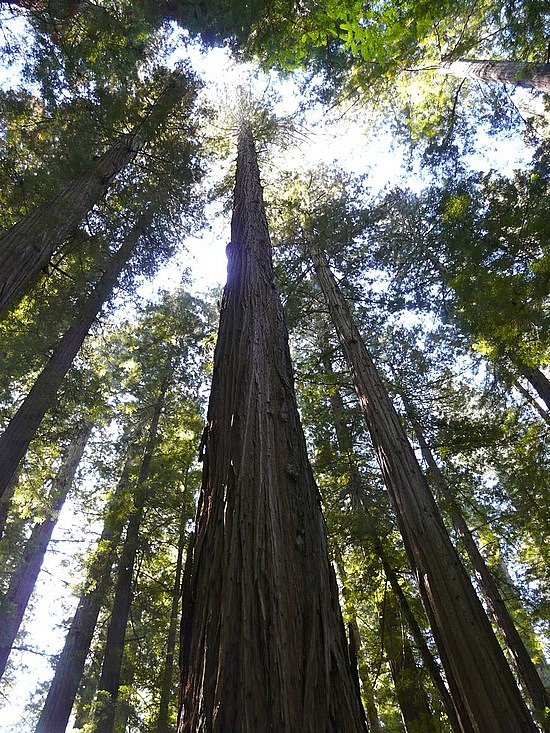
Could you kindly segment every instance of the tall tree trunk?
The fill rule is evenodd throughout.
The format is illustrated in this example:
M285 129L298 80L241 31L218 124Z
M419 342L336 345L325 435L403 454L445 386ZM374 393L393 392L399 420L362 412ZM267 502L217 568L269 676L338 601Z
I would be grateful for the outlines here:
M432 712L429 705L422 674L416 663L412 649L402 624L396 602L390 593L386 593L380 612L380 624L391 673L404 725L407 733L437 733L439 724Z
M66 728L82 676L98 617L111 581L111 570L116 556L126 519L124 509L129 489L129 478L132 465L135 461L135 456L132 452L127 458L115 491L106 508L101 536L88 567L86 581L62 651L55 668L55 673L34 733L62 733Z
M361 409L365 417L384 480L394 508L403 539L458 711L460 724L464 731L500 733L535 732L536 728L518 688L481 603L463 566L451 543L432 495L387 392L360 335L346 300L338 288L323 252L314 246L310 248L317 275L351 373Z
M546 92L550 92L550 63L538 63L506 61L461 59L454 61L443 62L436 68L439 72L465 78L479 79L490 82L510 84L516 86L535 89Z
M544 402L548 409L550 409L550 381L540 369L533 367L529 367L519 366L520 370L523 375L530 383Z
M513 385L516 390L521 394L529 405L545 420L549 420L550 414L546 409L542 407L534 396L520 383L518 379L514 379Z
M400 609L401 614L407 623L412 637L418 650L425 668L440 699L452 729L458 733L461 729L455 705L441 675L440 669L430 650L416 618L401 587L396 573L388 559L374 518L366 501L361 478L354 456L353 440L345 419L345 407L340 390L330 390L329 400L340 453L345 458L350 479L350 493L354 500L358 497L366 519L365 527L366 533L372 544L375 553L381 561L383 571L391 587ZM332 364L328 355L322 354L321 361L324 372L328 374L332 372ZM367 712L371 729L375 731L368 704Z
M453 524L461 538L491 612L502 633L513 658L520 678L533 703L539 721L545 732L550 733L550 720L545 715L545 709L550 709L550 697L543 684L527 649L506 606L492 573L488 567L462 514L448 487L445 479L426 440L420 425L414 414L414 410L407 396L401 392L401 397L423 456L436 489L449 508Z
M182 510L179 532L179 536L177 560L168 633L165 662L162 676L160 701L156 733L172 733L173 729L169 722L169 704L172 698L172 686L173 672L179 604L181 596L181 588L183 564L186 534L185 530L188 517L186 512Z
M182 650L183 705L179 733L195 733L299 731L303 733L363 732L364 720L349 657L334 574L327 557L326 532L298 414L288 342L281 303L274 285L270 243L254 143L249 127L240 126L227 281L223 299L207 425L202 442L203 478L197 513L193 562L183 627Z
M385 575L392 589L395 598L399 606L400 614L407 624L413 640L434 687L438 694L450 724L453 731L474 731L473 727L466 728L460 721L461 717L458 706L452 698L441 674L440 668L433 655L415 615L401 586L396 572L386 558L379 555ZM461 716L467 720L467 716Z
M0 317L25 291L31 287L54 253L108 189L113 178L128 165L164 121L171 110L183 97L188 89L185 77L175 72L170 82L149 113L140 124L96 160L87 171L75 177L51 200L40 205L0 237Z
M363 697L365 701L365 710L369 733L381 733L380 721L377 710L373 687L370 678L370 672L367 657L362 647L361 638L357 617L353 603L348 604L349 592L347 582L347 574L340 548L336 548L336 568L347 615L350 620L348 624L348 634L350 653L350 659L357 668L361 685L359 689L359 695L362 687Z
M126 535L118 565L117 578L110 622L108 628L104 656L94 709L92 729L93 733L112 733L114 724L124 648L125 635L132 597L132 584L134 564L139 544L140 528L143 517L147 495L147 481L149 476L151 463L158 440L158 425L163 408L166 394L172 376L171 357L164 366L164 376L154 408L146 444L134 493L134 506L127 526Z
M101 308L110 295L119 276L129 259L140 237L149 225L152 217L147 213L133 228L112 258L106 270L91 293L81 305L75 320L56 346L51 357L0 438L0 497L5 492L13 476L46 412L52 408L59 388Z
M70 489L92 428L92 424L86 424L67 448L63 456L61 464L52 485L48 500L52 504L44 520L34 525L32 532L25 545L23 556L15 570L10 582L9 588L0 605L0 679L4 672L13 643L20 626L44 559L45 554L57 521L58 516Z

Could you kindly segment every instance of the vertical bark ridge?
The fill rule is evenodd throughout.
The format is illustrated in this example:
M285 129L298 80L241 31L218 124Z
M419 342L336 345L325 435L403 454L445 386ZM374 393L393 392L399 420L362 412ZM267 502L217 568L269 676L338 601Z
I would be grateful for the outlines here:
M202 487L197 512L195 542L183 622L182 657L182 706L179 733L239 731L245 733L292 731L303 733L354 732L363 731L363 718L349 662L335 579L327 557L325 528L297 410L283 310L273 282L271 251L254 143L248 127L240 130L230 245L228 249L228 277L223 299L205 441Z

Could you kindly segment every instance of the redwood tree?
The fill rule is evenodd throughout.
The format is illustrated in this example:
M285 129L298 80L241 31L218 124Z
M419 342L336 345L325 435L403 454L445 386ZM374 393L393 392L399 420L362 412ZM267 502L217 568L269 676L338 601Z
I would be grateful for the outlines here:
M128 489L129 472L134 455L131 455L126 464L116 490L106 509L102 532L96 549L91 558L85 583L61 653L57 662L54 676L34 733L56 733L66 728L85 664L101 607L104 602L111 579L111 569L124 525L123 503Z
M535 89L546 92L550 92L550 63L524 63L516 61L504 60L461 59L454 61L443 62L436 68L439 72L465 78L471 78L496 83L505 83L521 87Z
M89 168L68 182L54 198L37 207L0 237L0 316L4 313L17 299L31 287L42 271L48 264L53 253L57 251L78 224L107 191L115 176L131 163L150 138L163 126L170 112L189 90L188 80L181 74L175 72L163 92L141 122L129 133L123 136L110 148L90 164Z
M83 300L72 324L56 346L51 357L0 438L0 497L7 490L20 462L23 458L31 441L45 414L53 406L57 392L104 303L111 294L117 280L131 256L140 238L150 225L152 217L151 213L145 213L128 233L108 264L107 268L88 297Z
M116 705L119 690L126 631L132 598L132 589L134 566L140 538L140 528L144 514L147 496L147 481L150 474L151 464L158 441L159 422L173 372L171 355L164 366L164 373L159 394L155 402L147 439L133 496L133 507L129 519L118 565L115 593L105 646L105 650L91 729L95 733L112 733L115 719Z
M406 549L443 664L454 701L462 730L477 733L517 733L537 730L522 697L480 601L450 540L432 495L382 380L362 339L345 298L338 288L323 251L313 242L310 251L318 278L351 373L361 409L365 417L384 480L394 508Z
M520 678L531 699L541 726L546 733L550 733L550 722L547 712L550 708L550 693L546 690L522 638L510 614L498 585L479 548L459 506L456 502L424 434L421 426L416 418L414 408L404 390L400 388L399 393L428 471L428 475L431 479L438 494L448 507L453 524L462 541L489 609L502 633L515 664Z
M12 576L8 590L0 605L0 678L4 673L9 655L29 602L60 512L70 489L92 428L91 423L85 423L76 434L73 441L68 445L64 453L61 464L52 485L48 500L51 505L44 518L35 524L25 546L23 555Z
M228 249L228 277L223 299L208 416L200 451L203 461L203 477L196 518L196 538L184 589L184 615L182 625L182 704L179 733L240 731L244 733L291 731L315 733L364 731L365 725L354 671L350 663L334 575L327 558L325 527L297 410L286 328L279 298L274 284L270 244L252 132L247 123L240 126L230 245Z

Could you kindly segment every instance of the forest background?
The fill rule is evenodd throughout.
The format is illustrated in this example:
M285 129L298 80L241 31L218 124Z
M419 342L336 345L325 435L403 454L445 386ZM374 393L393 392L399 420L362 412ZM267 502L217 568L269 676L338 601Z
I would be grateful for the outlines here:
M8 72L2 88L2 228L6 233L124 141L129 159L103 175L102 184L23 287L2 304L1 418L7 428L93 294L99 304L81 329L83 344L70 361L15 467L4 467L0 551L3 624L15 630L5 654L2 690L7 730L34 731L72 615L103 545L97 538L118 517L103 573L116 577L140 500L131 568L115 730L156 730L166 698L168 726L177 714L175 625L181 575L200 481L199 448L221 296L192 284L198 268L192 252L207 251L205 272L224 272L228 222L238 125L243 115L252 121L258 147L277 276L290 334L301 415L326 518L331 558L336 568L345 620L355 635L362 694L371 730L411 731L425 713L436 730L450 730L421 642L437 662L437 652L342 358L304 247L305 232L321 241L435 492L448 528L493 620L497 617L467 547L457 513L463 516L542 680L548 683L548 377L548 117L544 110L548 88L548 6L545 2L506 3L473 2L445 5L333 3L308 6L244 4L2 3L3 61ZM97 622L75 695L72 726L91 730L114 602L114 583L103 584ZM446 75L444 66L466 57L514 62L500 81ZM127 256L102 294L97 294L115 252L128 244ZM185 82L168 109L161 109L175 85L170 74L177 67ZM396 577L407 599L406 607L396 602ZM3 294L12 285L2 261ZM422 636L407 621L407 607Z

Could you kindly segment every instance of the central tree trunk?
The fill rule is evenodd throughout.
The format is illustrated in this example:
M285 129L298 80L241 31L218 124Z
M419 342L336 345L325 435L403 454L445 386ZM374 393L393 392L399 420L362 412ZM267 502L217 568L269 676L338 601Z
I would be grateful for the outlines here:
M326 532L297 409L286 329L280 300L274 285L269 238L253 138L247 125L240 129L227 282L223 299L207 424L200 449L204 464L191 570L184 589L184 616L182 624L182 705L179 733L283 733L357 733L364 730L364 718L349 658L334 574L327 558Z

